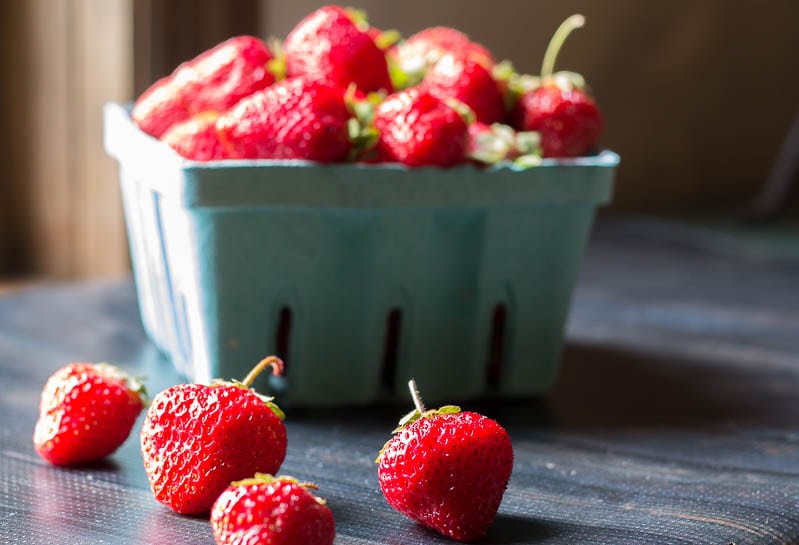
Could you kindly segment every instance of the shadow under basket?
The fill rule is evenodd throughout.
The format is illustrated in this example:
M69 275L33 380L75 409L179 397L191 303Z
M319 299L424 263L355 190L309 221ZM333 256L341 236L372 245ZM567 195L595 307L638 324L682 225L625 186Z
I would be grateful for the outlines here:
M146 333L183 374L202 383L216 377L241 379L264 356L276 353L286 360L285 376L256 380L257 390L275 393L282 404L297 406L336 406L408 399L406 381L414 377L428 402L462 400L491 396L520 397L545 393L556 376L564 327L576 278L597 206L609 202L619 157L612 152L571 160L545 160L542 166L523 170L505 166L484 170L469 165L448 169L410 169L397 165L322 165L301 161L232 161L205 163L187 161L134 126L124 105L108 104L104 109L106 150L119 161L121 187L140 312Z

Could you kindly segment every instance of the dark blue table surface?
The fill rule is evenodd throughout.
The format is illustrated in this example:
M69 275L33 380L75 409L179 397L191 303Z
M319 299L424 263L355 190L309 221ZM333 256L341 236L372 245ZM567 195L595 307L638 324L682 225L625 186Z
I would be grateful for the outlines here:
M588 251L570 316L559 381L545 399L476 403L469 406L499 420L512 435L516 457L513 475L498 517L483 544L765 545L799 543L799 258L736 244L704 228L685 228L640 218L599 222ZM35 455L31 441L40 390L49 373L72 360L111 361L134 373L146 375L151 392L182 380L146 339L139 324L131 282L43 286L0 298L0 544L213 545L207 519L178 516L151 499L135 435L105 463L66 470L49 466ZM336 517L339 544L416 544L449 543L390 510L379 492L374 458L405 406L289 412L289 450L281 472L316 482Z

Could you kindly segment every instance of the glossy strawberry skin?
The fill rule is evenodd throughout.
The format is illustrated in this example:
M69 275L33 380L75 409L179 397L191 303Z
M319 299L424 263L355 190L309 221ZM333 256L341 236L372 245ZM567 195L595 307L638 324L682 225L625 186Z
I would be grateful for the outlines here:
M273 58L273 54L263 41L252 36L243 35L231 38L223 42L176 69L174 77L176 82L183 90L190 113L194 114L208 110L225 111L247 96L274 83L275 77L268 68L268 64Z
M315 11L302 20L288 35L284 43L284 50L286 61L286 72L288 76L302 76L310 80L320 81L332 86L347 88L351 83L355 83L358 89L366 93L383 90L390 92L393 88L389 74L385 54L377 45L367 29L360 29L345 9L337 6L325 6Z
M544 157L561 158L582 156L588 154L595 148L602 129L602 118L599 110L592 98L579 88L564 89L554 84L545 84L522 95L515 106L511 119L513 127L521 131L538 131L541 135L541 144Z
M218 495L232 482L252 475L257 472L275 473L285 458L287 440L286 431L282 421L260 396L251 390L231 385L215 385L183 384L167 388L153 399L142 427L140 438L144 465L155 499L180 514L197 514L209 512Z
M146 90L138 99L132 111L131 116L133 120L142 131L158 139L174 125L188 119L191 115L185 103L185 98L182 91L170 75L157 81Z
M351 116L345 103L344 90L301 78L290 78L277 83L244 99L216 122L221 138L226 142L233 157L248 159L303 159L326 163L343 160L352 148L347 123Z
M159 80L144 92L137 101L132 111L131 117L143 131L159 139L173 125L206 110L225 111L244 97L273 83L274 75L267 68L274 55L261 40L251 36L238 36L227 40L177 67L170 75Z
M441 26L427 28L412 35L392 49L390 54L400 66L425 66L425 70L431 67L444 55L452 54L460 58L469 58L490 69L497 64L490 51L482 45L471 40L468 35L454 28Z
M414 87L391 95L378 105L375 112L374 125L381 134L376 148L379 160L385 162L398 162L412 167L427 166L448 167L465 162L469 142L468 125L460 113L442 100L420 87Z
M423 86L433 94L443 99L449 97L455 98L470 107L474 113L477 121L488 124L501 122L505 117L505 105L502 90L489 69L479 62L471 58L447 54L437 61L424 78Z
M380 486L389 505L405 515L446 536L459 541L473 541L483 536L494 520L512 471L513 453L511 442L507 433L496 421L472 412L459 412L420 418L397 433L387 444L380 456L378 474Z
M33 440L36 451L42 458L55 465L64 466L100 460L114 452L127 439L138 416L144 408L144 402L139 392L131 388L131 384L122 372L106 364L98 365L80 362L71 364L55 372L47 381L42 392L40 403L40 415L35 427Z
M335 525L332 513L324 503L320 503L308 490L296 483L277 481L269 483L242 484L232 483L217 499L211 513L211 525L217 545L269 544L274 545L332 545L335 537Z
M220 113L210 111L201 113L174 125L162 136L162 140L183 157L197 161L206 161L219 160L231 158L231 154L226 145L220 138L216 123Z

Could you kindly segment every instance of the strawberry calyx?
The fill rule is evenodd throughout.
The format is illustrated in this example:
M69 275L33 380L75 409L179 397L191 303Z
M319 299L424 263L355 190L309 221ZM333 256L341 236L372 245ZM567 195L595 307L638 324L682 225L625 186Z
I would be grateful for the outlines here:
M106 362L94 363L94 367L100 375L123 382L126 388L138 396L143 406L149 405L150 399L143 381L143 376L134 376L127 373L118 367Z
M375 45L383 51L386 51L398 43L403 38L399 31L392 29L379 32L374 38Z
M522 168L527 168L540 165L542 156L541 139L540 133L533 131L517 131L505 124L496 123L480 129L471 135L470 149L467 156L474 161L486 165L495 165L507 161L512 161L515 166Z
M396 428L391 433L395 435L414 423L422 419L433 418L450 414L456 414L461 412L461 407L453 405L446 405L436 409L426 409L424 405L414 378L407 383L416 408L401 418ZM379 451L375 463L380 463L383 453L388 446L392 439L389 439Z
M282 40L276 37L271 37L267 39L267 44L274 57L266 63L266 70L270 72L274 77L276 82L285 79L287 76L287 70L286 57Z
M274 401L274 396L264 396L250 387L255 379L261 372L270 367L272 368L274 376L279 376L283 374L285 366L284 362L277 356L271 355L259 361L247 375L244 379L240 381L235 379L228 380L220 379L215 379L211 382L211 386L232 386L250 391L266 404L269 409L281 420L285 419L286 415Z
M352 117L348 120L347 128L352 146L348 160L355 161L362 158L375 148L381 135L374 125L375 109L385 97L383 93L373 92L369 93L364 97L360 97L356 86L353 82L346 90L344 99L348 110Z
M293 477L284 475L276 476L266 473L258 472L252 477L232 482L230 486L248 486L281 483L294 484L308 491L314 491L319 489L317 484L310 482L303 482ZM314 499L321 505L326 505L326 500L317 496L311 492Z

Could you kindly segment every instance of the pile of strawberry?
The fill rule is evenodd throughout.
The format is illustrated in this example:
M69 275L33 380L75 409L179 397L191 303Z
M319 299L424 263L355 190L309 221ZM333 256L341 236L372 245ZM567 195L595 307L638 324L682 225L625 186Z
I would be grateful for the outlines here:
M210 384L179 384L163 390L149 402L142 383L110 364L73 363L55 372L44 385L33 440L36 451L44 459L57 466L70 466L99 460L115 452L129 436L140 413L149 405L139 436L143 465L155 499L179 514L190 515L210 514L210 528L218 545L332 545L335 538L335 520L325 500L314 495L315 485L277 474L286 457L287 437L283 411L270 399L249 388L259 373L270 367L280 375L284 363L273 355L259 362L243 381L215 381ZM416 409L405 417L378 455L378 481L387 503L404 515L457 541L473 541L483 536L493 522L510 478L513 462L513 449L508 434L495 420L451 406L426 411L413 381L409 382Z
M583 24L582 16L569 17L553 36L539 76L518 75L507 61L498 63L488 49L454 28L430 27L402 40L398 33L370 27L363 12L331 5L318 9L302 20L283 40L266 43L250 35L231 38L178 67L172 74L158 81L140 96L132 111L133 121L145 132L164 141L184 157L199 161L231 159L299 159L325 163L346 162L401 163L411 167L428 166L448 167L469 162L485 165L512 160L523 165L536 165L542 157L577 157L595 152L602 125L601 115L579 74L553 71L555 58L568 33Z

